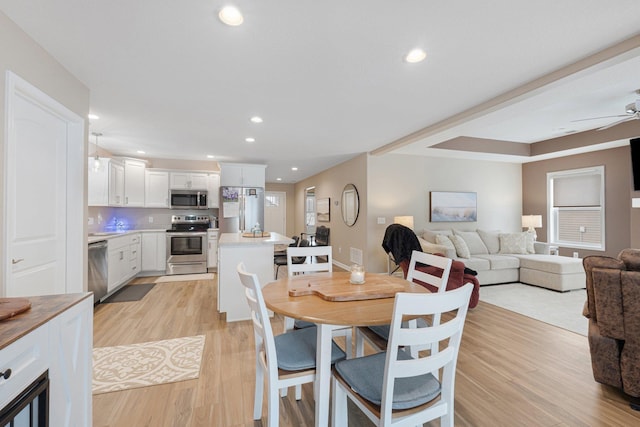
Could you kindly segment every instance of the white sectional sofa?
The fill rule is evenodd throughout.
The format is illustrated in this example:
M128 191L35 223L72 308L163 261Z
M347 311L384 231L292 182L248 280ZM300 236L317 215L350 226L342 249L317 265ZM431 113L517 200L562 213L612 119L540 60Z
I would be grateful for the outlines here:
M465 266L478 272L477 277L481 286L490 284L520 282L560 291L584 288L586 278L581 259L548 254L550 249L546 243L535 242L532 234L527 232L517 233L506 233L499 231L478 230L474 231L463 231L451 229L426 230L418 237L424 252L433 253L440 253L446 256L463 262Z

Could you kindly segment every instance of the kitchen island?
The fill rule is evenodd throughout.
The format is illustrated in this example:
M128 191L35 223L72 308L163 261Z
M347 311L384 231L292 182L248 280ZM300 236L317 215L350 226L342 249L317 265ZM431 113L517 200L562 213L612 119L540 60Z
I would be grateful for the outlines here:
M243 237L243 233L221 233L218 245L218 303L217 308L219 312L226 313L227 322L246 320L250 319L250 310L245 298L244 288L239 279L237 272L237 264L244 261L247 271L257 274L261 284L263 285L274 280L274 245L289 245L294 240L274 232L270 232L268 237Z

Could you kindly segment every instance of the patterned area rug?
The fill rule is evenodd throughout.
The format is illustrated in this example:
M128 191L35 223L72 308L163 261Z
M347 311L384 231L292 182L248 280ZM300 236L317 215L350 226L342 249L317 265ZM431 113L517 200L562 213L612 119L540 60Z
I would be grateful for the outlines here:
M193 379L198 378L205 339L204 335L166 340L110 347L93 348L93 394L110 392Z
M579 289L566 292L559 292L539 287L527 285L520 283L506 284L484 286L480 287L480 300L506 309L586 336L588 328L588 320L582 316L583 307L586 300L586 289Z
M211 280L215 277L213 273L204 273L200 274L192 274L180 275L162 276L155 280L155 283L176 282L180 281L201 280Z

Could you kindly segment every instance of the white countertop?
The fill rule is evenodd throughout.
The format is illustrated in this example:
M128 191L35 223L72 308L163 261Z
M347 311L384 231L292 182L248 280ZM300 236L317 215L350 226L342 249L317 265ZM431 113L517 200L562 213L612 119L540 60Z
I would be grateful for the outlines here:
M126 235L139 233L158 232L166 232L166 229L149 229L127 230L115 232L103 232L89 233L88 238L88 243L93 243L98 241L107 240L113 238L120 237Z
M231 246L254 245L278 245L282 244L287 245L293 243L293 239L275 232L270 232L270 237L260 238L246 237L242 237L242 233L238 232L239 233L221 233L219 240L219 246Z

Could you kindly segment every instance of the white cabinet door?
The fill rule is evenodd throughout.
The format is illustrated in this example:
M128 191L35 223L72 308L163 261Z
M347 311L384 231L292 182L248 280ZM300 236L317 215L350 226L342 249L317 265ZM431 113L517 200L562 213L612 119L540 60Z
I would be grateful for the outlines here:
M242 186L242 166L234 164L220 164L221 171L221 175L220 179L221 181L220 185L224 187L225 186Z
M242 170L243 176L243 186L248 187L258 187L265 188L265 165L245 165Z
M124 206L124 168L122 165L115 163L112 160L109 164L109 200L108 204L111 206Z
M207 189L208 174L204 173L193 172L183 171L179 171L175 172L171 172L170 177L170 189L188 189L203 190Z
M218 244L218 231L208 231L208 241L207 264L207 268L217 268Z
M219 198L220 178L220 174L208 174L208 184L207 188L208 194L208 208L219 208Z
M129 207L144 207L145 173L145 163L141 161L127 159L124 162L124 189L125 195L124 202L124 206Z
M141 250L142 254L141 261L141 267L142 271L166 271L166 234L163 230L158 232L148 232L142 233L142 246Z
M169 208L169 173L165 171L159 171L145 170L145 207L164 208Z
M130 250L131 238L128 236L121 236L123 237L113 238L108 240L108 270L107 291L110 292L115 289L125 281L130 276L130 257L131 259Z
M96 161L95 157L89 157L88 162L88 206L108 206L109 202L109 158L100 158L98 162L100 166L96 171L95 166Z

